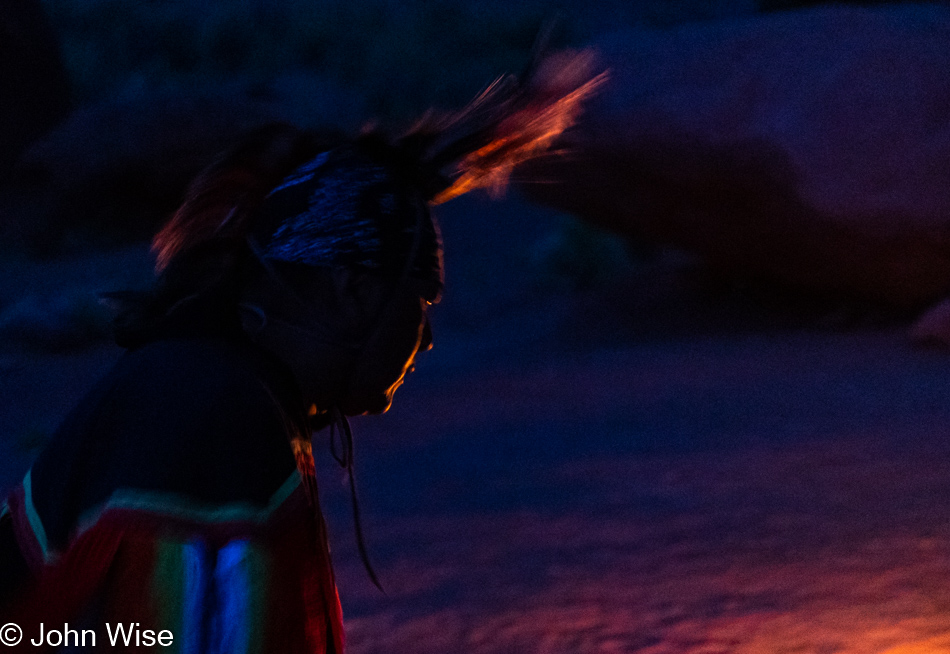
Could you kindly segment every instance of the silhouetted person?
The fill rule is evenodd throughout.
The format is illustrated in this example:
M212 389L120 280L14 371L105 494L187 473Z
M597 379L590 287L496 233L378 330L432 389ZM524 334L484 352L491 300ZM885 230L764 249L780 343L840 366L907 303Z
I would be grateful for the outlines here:
M311 447L312 431L330 426L341 436L340 462L352 472L352 443L346 416L385 412L418 353L432 344L425 312L442 294L442 242L428 206L477 187L503 182L513 164L543 150L574 118L582 98L602 79L589 75L589 57L562 57L524 81L502 80L460 113L429 117L395 140L374 132L333 146L284 125L267 128L222 157L194 181L184 204L154 240L159 274L154 289L144 294L117 294L116 338L128 352L67 418L7 504L0 522L0 623L17 622L29 638L63 623L97 630L98 647L110 647L104 625L137 623L138 637L157 639L165 630L183 652L343 652L342 618L318 499ZM358 544L372 579L376 580L365 554L357 521Z

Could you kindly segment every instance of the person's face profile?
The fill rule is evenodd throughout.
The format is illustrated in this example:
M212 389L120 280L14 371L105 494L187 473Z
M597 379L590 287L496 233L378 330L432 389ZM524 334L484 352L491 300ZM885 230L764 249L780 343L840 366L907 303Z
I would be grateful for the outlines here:
M264 327L253 334L256 340L279 357L293 372L306 402L315 404L321 412L336 404L347 415L377 414L385 412L391 405L393 395L412 369L417 353L432 348L432 335L426 314L431 300L438 300L438 291L414 280L397 280L372 274L296 265L283 265L261 279L252 294L266 316Z
M418 352L428 351L432 346L432 335L427 316L428 302L410 287L393 289L389 285L390 300L384 305L374 328L366 342L353 369L345 403L340 406L347 415L374 414L384 413L391 406L394 393L413 369Z

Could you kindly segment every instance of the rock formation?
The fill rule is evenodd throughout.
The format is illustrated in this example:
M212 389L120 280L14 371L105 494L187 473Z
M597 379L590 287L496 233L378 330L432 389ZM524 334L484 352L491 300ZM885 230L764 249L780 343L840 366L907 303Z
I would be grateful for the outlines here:
M563 144L569 155L520 171L524 190L532 197L619 232L692 251L719 267L735 273L773 278L818 293L868 299L903 308L923 308L950 292L950 47L950 8L903 5L875 9L834 6L656 31L628 31L607 36L597 44L613 77L608 87Z

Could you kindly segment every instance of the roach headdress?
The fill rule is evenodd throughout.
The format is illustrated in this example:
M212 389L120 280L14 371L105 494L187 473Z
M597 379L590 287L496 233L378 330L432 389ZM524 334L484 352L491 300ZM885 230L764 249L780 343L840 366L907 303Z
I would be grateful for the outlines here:
M460 111L443 113L429 111L408 132L393 138L375 129L345 144L319 149L315 140L285 125L266 128L201 173L190 187L184 204L153 240L160 272L179 254L207 241L257 239L270 258L322 265L356 265L386 271L396 259L406 263L407 247L415 240L405 238L408 226L425 232L418 244L419 261L409 262L415 275L442 276L437 231L427 208L478 188L502 191L515 165L546 153L557 137L576 122L584 102L606 79L606 73L595 74L594 54L589 51L559 53L536 59L522 76L501 76Z
M560 134L576 120L582 102L606 77L602 74L594 76L591 52L560 54L536 63L523 77L500 77L460 112L439 115L430 112L403 136L388 141L380 132L368 132L354 142L320 154L291 172L265 199L252 233L263 258L321 266L354 266L381 273L403 274L432 282L442 288L442 248L438 228L429 211L429 205L440 203L477 188L503 189L514 165L543 153Z

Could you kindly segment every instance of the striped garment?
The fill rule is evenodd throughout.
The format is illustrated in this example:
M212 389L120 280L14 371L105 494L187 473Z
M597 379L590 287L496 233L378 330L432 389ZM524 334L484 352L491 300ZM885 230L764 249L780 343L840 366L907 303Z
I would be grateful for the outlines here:
M293 475L263 510L241 505L213 507L194 506L179 497L121 491L91 517L65 551L51 549L31 498L29 473L4 507L12 520L18 543L38 581L6 619L20 625L29 633L36 633L41 622L47 625L88 625L98 633L98 645L111 648L103 626L138 623L142 629L167 630L173 635L172 646L154 649L175 654L343 652L342 619L322 526L317 527L297 476Z

